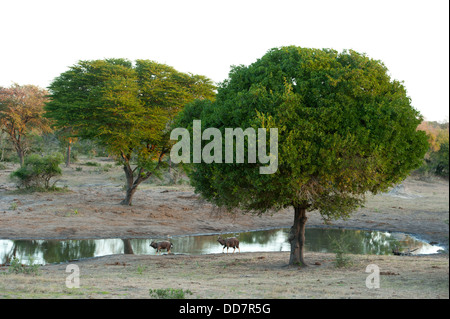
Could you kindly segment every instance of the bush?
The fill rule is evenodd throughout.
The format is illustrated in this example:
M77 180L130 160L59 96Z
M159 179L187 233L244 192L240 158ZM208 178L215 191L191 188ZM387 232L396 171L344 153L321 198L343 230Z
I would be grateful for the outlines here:
M435 151L431 150L427 153L422 166L413 173L417 174L419 176L427 177L434 176L439 176L448 179L449 177L449 142L445 140L440 146L439 150Z
M440 145L440 149L437 151L430 154L430 159L429 164L433 173L439 176L446 177L444 178L449 178L449 141L447 140Z
M424 159L423 165L414 172L420 176L439 176L449 179L449 123L428 122L424 121L419 125L418 129L425 131L427 134L430 147Z
M89 166L98 167L102 165L100 163L88 161L89 162L85 162L84 165Z
M166 288L164 289L149 289L149 295L153 297L159 299L185 299L186 295L186 294L190 295L194 294L189 290L178 289L170 288Z
M343 235L339 237L341 238L334 239L330 238L331 244L336 255L336 260L335 258L334 264L336 268L343 268L351 266L353 263L351 257L347 255L348 251L348 237L344 235Z
M39 265L33 263L34 258L30 258L28 265L24 265L18 258L14 257L13 258L11 262L8 272L8 273L12 273L17 274L21 273L26 274L39 275Z
M46 156L42 156L35 154L30 155L25 158L23 167L11 173L11 178L18 180L18 188L23 187L28 188L32 187L48 189L54 187L54 183L50 186L50 179L56 176L62 175L61 169L59 166L63 161L63 156L59 153L53 153Z

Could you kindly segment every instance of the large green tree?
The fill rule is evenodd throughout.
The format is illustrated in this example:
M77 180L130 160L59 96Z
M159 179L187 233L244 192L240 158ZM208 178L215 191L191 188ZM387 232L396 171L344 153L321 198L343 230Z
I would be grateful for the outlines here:
M292 46L272 49L250 66L233 66L228 78L219 87L215 102L200 101L194 102L185 107L178 120L178 126L191 127L193 119L201 119L202 128L213 127L220 129L223 137L225 128L267 128L278 128L278 155L278 170L273 174L260 174L259 167L267 165L249 162L229 164L211 163L191 164L190 178L195 190L207 200L231 212L272 213L287 207L294 207L294 219L290 234L291 253L289 264L306 265L304 258L305 227L308 211L318 210L324 219L345 218L364 203L366 192L376 193L385 191L405 178L411 170L419 166L427 149L426 133L415 130L422 119L418 111L414 109L402 83L391 79L383 63L353 51L339 52L327 49L312 49Z
M170 150L169 127L172 120L185 104L195 99L214 99L215 89L210 80L204 76L182 73L169 66L148 60L137 60L133 63L125 59L107 59L104 60L80 61L54 80L49 87L50 99L45 108L47 117L54 119L55 126L60 129L70 129L74 136L95 140L106 148L123 166L126 178L126 195L121 204L131 205L133 196L140 184L154 174L162 167L164 155Z

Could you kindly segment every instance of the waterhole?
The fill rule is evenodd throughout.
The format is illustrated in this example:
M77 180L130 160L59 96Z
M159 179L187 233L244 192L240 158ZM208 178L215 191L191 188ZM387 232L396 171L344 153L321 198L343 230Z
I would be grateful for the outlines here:
M53 240L0 240L0 264L8 264L14 256L26 264L32 263L39 264L58 263L113 254L147 254L152 255L156 254L155 249L149 246L152 240L158 241L167 240L167 238L129 239L112 238L110 239ZM433 254L444 248L427 243L407 234L360 230L320 228L306 228L305 250L315 252L335 252L340 249L347 253L360 254L393 255L393 250L404 252L412 251L411 254ZM269 252L290 251L290 245L288 240L289 228L282 228L238 233L222 234L224 238L235 236L239 239L241 252ZM197 255L201 254L222 253L222 247L217 241L218 235L199 235L195 236L177 236L168 239L173 243L172 254L192 254ZM232 247L227 253L233 253Z

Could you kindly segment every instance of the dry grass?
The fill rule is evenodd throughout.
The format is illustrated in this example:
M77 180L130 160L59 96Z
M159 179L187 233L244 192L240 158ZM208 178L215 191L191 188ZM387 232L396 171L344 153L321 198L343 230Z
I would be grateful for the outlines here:
M430 256L373 256L351 255L352 265L344 268L335 268L333 254L307 253L306 257L310 264L307 268L287 267L288 253L262 253L222 254L196 256L180 255L115 255L76 262L80 270L80 288L67 288L65 282L68 275L65 271L67 264L41 266L39 276L0 273L0 298L150 298L149 289L170 288L189 290L194 293L187 298L221 299L225 298L268 299L326 298L415 298L426 299L449 298L448 273L448 255ZM375 264L380 267L380 289L368 289L365 282L368 275L365 271L368 264Z

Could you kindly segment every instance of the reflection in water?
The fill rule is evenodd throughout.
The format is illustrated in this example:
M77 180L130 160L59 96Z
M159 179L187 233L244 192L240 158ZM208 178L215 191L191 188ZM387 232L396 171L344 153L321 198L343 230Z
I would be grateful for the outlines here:
M97 240L0 240L0 264L9 263L14 256L20 259L22 263L27 264L31 258L34 263L41 264L64 262L77 259L94 257L115 254L155 254L156 250L149 246L153 239L99 239ZM372 231L336 229L306 228L305 251L326 252L334 252L337 244L345 248L346 252L356 254L368 254L391 255L393 249L397 248L401 251L418 248L413 254L428 254L437 253L442 247L433 246L405 234ZM290 251L290 245L288 241L289 229L274 229L232 234L223 237L238 236L242 252L275 251ZM223 248L217 241L218 235L205 235L201 236L191 236L175 237L170 239L174 246L172 252L176 254L198 254L221 253Z
M134 254L133 247L132 249L131 239L122 239L124 247L124 252L122 253L127 254Z

